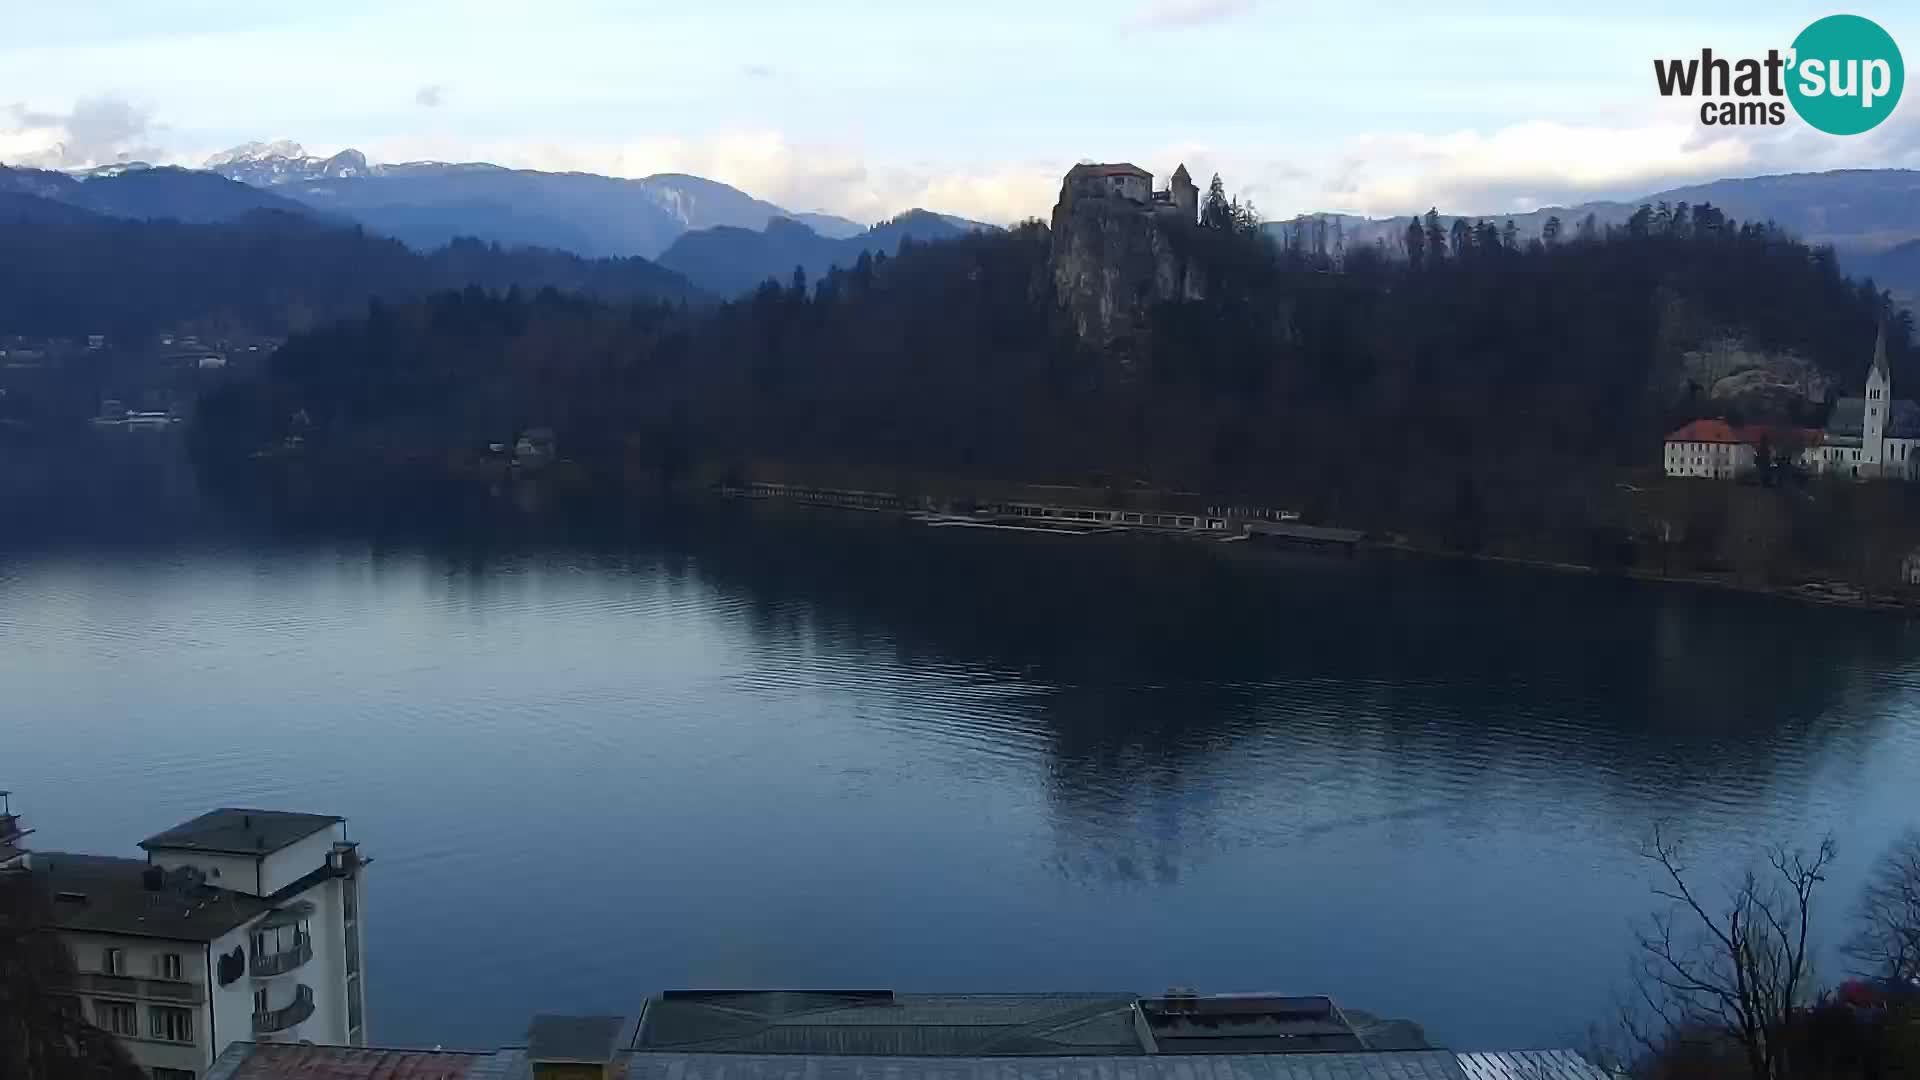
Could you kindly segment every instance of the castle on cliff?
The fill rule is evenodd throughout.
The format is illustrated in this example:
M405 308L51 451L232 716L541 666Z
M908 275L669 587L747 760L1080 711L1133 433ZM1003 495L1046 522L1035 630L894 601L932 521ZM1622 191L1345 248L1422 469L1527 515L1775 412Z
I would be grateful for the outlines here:
M1079 338L1102 348L1136 336L1144 327L1147 310L1157 303L1204 299L1205 275L1187 238L1197 229L1199 193L1183 164L1176 169L1166 190L1154 191L1151 173L1129 163L1080 163L1069 169L1051 218L1049 268L1057 302L1068 314Z
M1130 163L1082 163L1074 166L1065 177L1063 197L1125 199L1157 210L1180 211L1188 222L1197 220L1199 192L1183 163L1176 167L1167 189L1153 190L1151 173Z

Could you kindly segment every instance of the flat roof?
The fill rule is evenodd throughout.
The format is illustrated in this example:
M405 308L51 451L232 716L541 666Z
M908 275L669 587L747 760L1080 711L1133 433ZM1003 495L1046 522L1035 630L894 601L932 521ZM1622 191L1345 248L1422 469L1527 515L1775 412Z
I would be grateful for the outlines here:
M530 1060L545 1063L577 1063L604 1064L614 1059L626 1027L626 1018L617 1016L542 1015L533 1016L529 1030L528 1056Z
M1548 1080L1615 1080L1612 1076L1571 1050L1541 1050L1537 1051L1507 1051L1458 1054L1458 1059L1469 1080L1534 1080L1539 1077Z
M147 873L151 865L142 860L82 854L34 851L29 855L29 871L48 900L55 924L63 930L154 937L184 941L209 942L273 908L269 900L209 885L164 881L159 889L148 889Z
M734 1054L873 1055L963 1057L1080 1054L1137 1055L1145 1053L1134 1023L1133 996L1122 994L898 994L888 991L806 991L714 990L710 991L669 991L647 1001L631 1046L636 1050Z
M1446 1051L1199 1056L1169 1055L1133 1058L1120 1067L1100 1056L989 1058L751 1055L620 1052L608 1074L621 1080L909 1080L1193 1080L1197 1077L1231 1076L1236 1080L1324 1080L1340 1076L1356 1080L1482 1080L1464 1070L1461 1057ZM509 1048L490 1053L392 1050L329 1046L235 1043L230 1045L206 1074L206 1080L531 1080L532 1066L526 1049ZM1538 1071L1513 1074L1513 1080L1593 1080L1599 1074L1588 1071Z
M798 1062L790 1056L635 1053L627 1067L627 1080L828 1080L1194 1080L1205 1077L1230 1077L1234 1080L1326 1080L1339 1076L1355 1080L1469 1080L1455 1054L1441 1050L1397 1052L1141 1056L1119 1063L1102 1056L1042 1056L1011 1059L992 1057L855 1057L809 1056ZM1562 1080L1562 1074L1546 1073L1526 1080Z
M185 850L221 854L260 855L280 850L344 820L339 816L256 809L226 807L213 810L142 841L139 846L145 849Z
M501 1072L495 1061L502 1055L491 1052L458 1052L235 1042L224 1051L206 1074L206 1080L279 1080L293 1076L308 1080L457 1080L506 1079L513 1074Z

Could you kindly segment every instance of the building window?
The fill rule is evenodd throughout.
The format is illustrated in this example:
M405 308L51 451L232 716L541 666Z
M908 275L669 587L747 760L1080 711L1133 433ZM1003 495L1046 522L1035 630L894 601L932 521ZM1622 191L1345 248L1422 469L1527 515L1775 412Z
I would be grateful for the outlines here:
M159 972L161 978L171 980L183 980L183 966L180 954L174 953L161 954L159 961Z
M105 974L119 976L125 974L125 951L120 948L108 947L103 950L101 971Z
M257 1015L264 1015L270 1011L268 1004L268 992L264 987L255 991L253 997L253 1012Z
M153 1039L179 1043L190 1043L194 1042L193 1029L193 1015L191 1010L175 1007L155 1006L150 1008L150 1032Z
M152 1080L196 1080L196 1075L193 1071L160 1067L154 1067L150 1072Z
M135 1009L132 1003L105 1001L96 999L94 1003L97 1026L117 1035L130 1036L138 1036Z

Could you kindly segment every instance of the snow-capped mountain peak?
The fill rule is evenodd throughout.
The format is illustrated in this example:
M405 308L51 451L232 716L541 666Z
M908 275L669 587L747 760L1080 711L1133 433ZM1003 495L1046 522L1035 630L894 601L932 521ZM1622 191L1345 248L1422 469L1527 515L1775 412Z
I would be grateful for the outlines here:
M283 139L270 142L253 141L210 156L202 166L210 171L225 166L253 163L272 158L301 159L306 157L303 145L288 139Z
M371 165L360 151L349 148L325 158L307 155L301 144L287 139L270 142L250 142L211 156L204 165L206 169L245 183L265 187L327 179L341 179L379 174L380 167Z

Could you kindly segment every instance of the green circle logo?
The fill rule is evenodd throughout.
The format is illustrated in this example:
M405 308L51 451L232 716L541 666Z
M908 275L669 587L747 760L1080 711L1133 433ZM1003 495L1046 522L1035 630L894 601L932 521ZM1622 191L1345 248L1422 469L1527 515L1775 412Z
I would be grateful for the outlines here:
M1793 43L1793 67L1787 89L1792 105L1801 118L1820 131L1836 135L1852 135L1871 130L1892 113L1902 95L1904 67L1900 51L1891 36L1872 20L1853 15L1834 15L1817 20L1800 33Z

